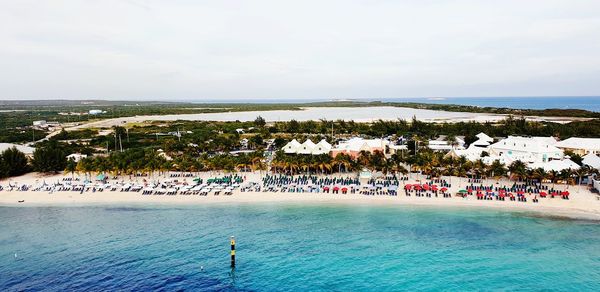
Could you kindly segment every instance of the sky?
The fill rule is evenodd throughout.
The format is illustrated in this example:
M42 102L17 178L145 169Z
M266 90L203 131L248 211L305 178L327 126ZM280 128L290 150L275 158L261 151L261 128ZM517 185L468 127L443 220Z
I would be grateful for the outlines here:
M328 99L476 96L565 96L600 95L600 0L450 0L294 1L272 0L235 1L184 1L104 0L100 1L32 0L0 0L0 99L104 99L131 100Z

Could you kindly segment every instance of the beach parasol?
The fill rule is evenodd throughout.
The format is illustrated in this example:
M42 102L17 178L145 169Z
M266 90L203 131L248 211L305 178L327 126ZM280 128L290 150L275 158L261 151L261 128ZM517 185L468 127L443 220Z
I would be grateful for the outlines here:
M443 192L446 192L448 189L446 187L442 187L440 190Z

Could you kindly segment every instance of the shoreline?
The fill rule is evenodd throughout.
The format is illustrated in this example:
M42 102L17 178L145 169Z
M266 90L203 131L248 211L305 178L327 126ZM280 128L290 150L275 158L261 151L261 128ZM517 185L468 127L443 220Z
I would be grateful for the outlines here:
M264 192L243 192L239 189L234 190L231 195L186 195L182 194L172 195L144 195L139 192L103 191L81 193L77 191L12 191L4 190L0 191L0 206L9 207L73 207L96 206L191 206L275 204L334 206L372 207L377 206L412 206L434 208L455 208L499 211L534 215L538 216L600 221L600 201L598 196L583 188L570 187L571 195L569 200L558 198L540 198L539 203L514 201L477 200L475 196L445 198L441 195L428 197L406 196L402 190L397 196L381 195L366 195L357 193L337 194L320 192L316 193ZM51 183L71 176L62 174L54 175L31 174L11 179L12 183L27 184L34 185L42 180ZM247 182L255 182L260 180L260 173L245 173L248 177ZM143 179L120 177L118 180L128 183L133 183ZM460 187L460 183L456 183L457 178L452 178L455 184L451 191L453 195ZM198 175L204 178L214 176L215 173L204 172ZM149 180L169 180L160 176L145 178ZM6 186L9 180L0 181L0 185ZM413 183L412 180L405 183Z
M561 206L562 199L557 199L560 203L542 201L541 203L500 201L480 201L473 198L447 198L407 197L403 195L395 196L369 196L356 194L336 195L324 193L299 194L262 192L256 193L242 193L236 192L230 196L216 196L178 195L174 196L162 195L142 195L138 193L104 192L92 194L66 193L58 195L54 194L29 192L4 192L0 198L0 207L92 207L113 206L177 207L261 205L270 204L276 205L329 206L372 207L397 207L448 208L452 208L501 211L502 212L536 215L543 217L582 220L600 221L600 209L592 208L583 209L576 206ZM20 204L18 200L26 200Z

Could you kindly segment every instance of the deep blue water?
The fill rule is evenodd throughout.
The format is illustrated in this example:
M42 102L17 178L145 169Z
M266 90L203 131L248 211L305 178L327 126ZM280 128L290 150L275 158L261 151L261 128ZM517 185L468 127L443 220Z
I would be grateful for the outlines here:
M429 290L525 290L600 291L600 224L596 222L572 221L530 217L510 213L482 210L417 208L404 206L390 207L301 206L289 205L231 205L206 207L90 207L0 208L0 291L29 290L71 291L82 290L106 291L123 290L185 290L312 291L324 290L343 291ZM233 273L229 267L229 235L237 236L237 267Z

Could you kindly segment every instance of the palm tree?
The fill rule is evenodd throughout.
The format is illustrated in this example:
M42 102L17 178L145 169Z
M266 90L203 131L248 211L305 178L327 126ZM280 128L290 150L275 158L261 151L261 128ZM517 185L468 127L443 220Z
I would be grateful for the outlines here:
M501 177L505 175L507 170L505 166L498 160L494 160L490 166L488 168L488 172L490 176L497 180Z
M74 176L74 172L77 171L77 164L74 159L73 160L72 158L68 160L66 165L65 172L70 173L71 173L72 178Z
M553 185L553 189L556 180L559 176L559 172L555 170L550 170L547 175L547 178L550 179Z
M571 169L564 169L560 171L559 176L566 184L570 184L572 182L572 178L573 172Z
M526 164L519 160L517 160L510 164L509 169L510 174L510 178L521 180L526 177L527 173L527 169Z
M479 178L483 175L481 174L485 175L485 172L486 166L482 159L477 159L473 164L473 170L477 175L478 179Z
M578 185L581 186L582 180L585 176L589 175L590 171L590 167L586 165L585 165L576 170L575 173L579 178L578 183Z

